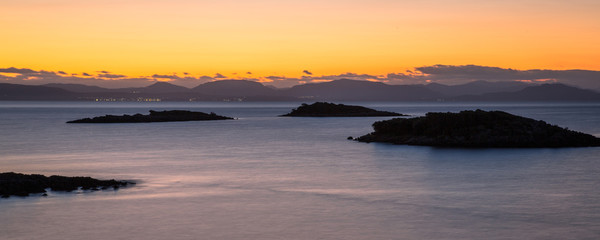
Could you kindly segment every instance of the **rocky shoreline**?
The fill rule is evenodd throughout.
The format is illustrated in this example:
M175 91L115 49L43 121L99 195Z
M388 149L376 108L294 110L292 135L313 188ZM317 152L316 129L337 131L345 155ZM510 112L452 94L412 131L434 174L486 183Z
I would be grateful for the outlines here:
M80 189L93 191L111 189L117 189L136 183L131 181L105 180L100 180L89 177L68 177L55 175L48 177L37 174L30 174L32 175L10 172L0 173L0 197L5 198L12 196L28 196L37 193L46 194L46 189L50 189L53 191L59 191L70 192Z
M585 147L600 146L600 138L587 134L570 130L546 123L546 122L518 116L500 111L488 111L477 110L475 111L462 111L458 113L427 113L426 116L407 119L397 118L385 121L378 121L373 124L374 132L368 134L355 139L361 142L382 142L395 144L418 145L445 147L490 148L546 148L569 147Z

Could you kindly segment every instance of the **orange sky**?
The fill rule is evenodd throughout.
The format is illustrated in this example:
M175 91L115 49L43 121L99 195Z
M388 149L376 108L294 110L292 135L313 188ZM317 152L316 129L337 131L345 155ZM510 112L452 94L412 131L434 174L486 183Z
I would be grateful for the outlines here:
M438 64L462 65L471 64L521 69L579 69L600 70L600 1L594 0L559 1L555 0L484 1L466 0L405 0L341 0L327 1L305 0L266 0L254 1L232 0L98 0L92 1L70 0L0 0L0 23L2 33L0 39L0 67L28 68L77 73L103 70L133 76L190 72L194 76L253 72L254 77L274 75L278 76L299 77L304 69L322 75L350 72L376 75L404 71L414 67Z

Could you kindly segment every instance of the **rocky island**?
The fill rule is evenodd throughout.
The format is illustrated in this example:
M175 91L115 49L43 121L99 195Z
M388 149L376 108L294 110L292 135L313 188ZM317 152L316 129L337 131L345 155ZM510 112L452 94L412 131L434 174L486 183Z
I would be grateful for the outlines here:
M121 115L123 116L108 115L91 118L85 118L66 122L69 123L136 123L159 122L184 121L195 121L218 120L229 120L234 118L217 115L214 113L207 114L207 113L182 110L158 111L149 110L150 114L148 115L137 114L133 115Z
M11 196L28 196L32 193L46 193L46 189L49 188L53 191L62 191L71 192L80 188L83 190L91 190L91 191L111 188L116 189L135 183L130 181L104 180L100 180L89 177L72 177L58 176L54 175L49 177L43 175L35 174L30 175L11 172L7 172L3 173L0 173L0 197L7 198Z
M487 111L477 110L475 111L462 111L458 113L427 113L426 116L407 119L397 118L385 121L378 121L373 124L374 132L360 137L355 140L363 142L383 142L396 144L419 145L449 147L488 148L488 147L509 148L582 147L600 146L600 138L587 134L570 130L546 123L546 122L513 115L502 111Z
M360 106L347 105L324 102L316 102L309 105L304 103L298 108L294 109L289 113L280 116L303 117L365 117L388 116L408 116L399 113L384 111L380 111Z

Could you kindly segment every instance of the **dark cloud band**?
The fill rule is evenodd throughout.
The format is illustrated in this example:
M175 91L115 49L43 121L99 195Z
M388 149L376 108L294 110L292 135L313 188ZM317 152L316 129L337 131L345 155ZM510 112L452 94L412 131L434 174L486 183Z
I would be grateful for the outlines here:
M0 76L0 81L21 84L70 83L75 83L108 87L120 87L143 86L158 80L167 81L184 86L193 87L205 82L219 80L244 80L257 81L280 87L289 87L300 84L343 79L362 80L384 82L388 84L425 84L433 82L449 85L460 84L475 81L511 81L540 82L557 82L595 90L600 89L600 71L584 70L519 70L506 68L472 65L434 65L418 67L404 72L381 75L362 74L349 72L341 74L316 76L307 70L303 70L304 75L300 77L272 76L257 78L242 78L238 77L231 79L221 73L217 73L213 76L204 76L194 77L187 74L180 76L175 74L169 75L154 74L149 76L133 77L120 74L114 74L107 71L99 71L95 74L82 73L80 77L63 72L37 71L26 68L0 68L0 73L8 73Z

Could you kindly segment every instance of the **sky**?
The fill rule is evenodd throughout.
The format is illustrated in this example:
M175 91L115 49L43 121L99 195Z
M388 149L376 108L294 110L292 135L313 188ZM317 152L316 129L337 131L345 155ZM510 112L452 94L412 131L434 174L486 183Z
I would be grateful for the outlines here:
M204 82L225 79L245 79L283 87L309 82L332 80L337 77L346 77L397 84L436 82L452 84L474 79L472 75L459 79L455 70L473 70L536 71L559 74L536 78L517 79L531 75L521 74L509 80L538 81L559 81L572 73L565 70L583 70L586 83L580 78L564 80L576 85L600 89L596 82L600 65L600 0L491 0L485 1L463 0L264 0L254 1L232 0L105 0L84 1L78 0L0 0L0 82L26 82L30 83L63 82L115 86L147 85L154 81L168 81L185 86L193 86ZM453 70L447 79L438 70ZM419 70L436 68L437 75Z

